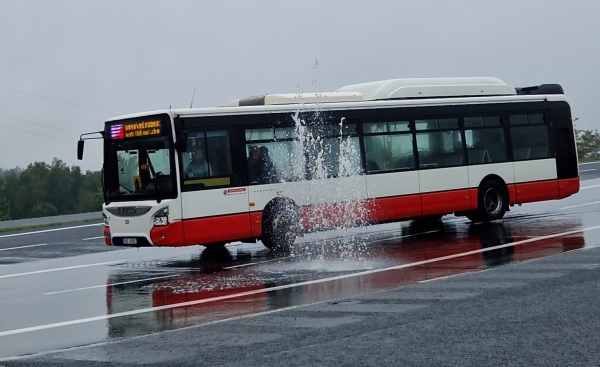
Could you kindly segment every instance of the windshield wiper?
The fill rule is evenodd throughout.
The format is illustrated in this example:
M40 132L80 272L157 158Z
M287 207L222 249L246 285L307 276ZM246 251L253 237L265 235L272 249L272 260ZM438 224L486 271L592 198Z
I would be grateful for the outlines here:
M150 156L146 147L144 143L144 148L146 152L148 160L149 167L153 178L154 176L156 197L157 203L161 202L160 194L159 181L153 166Z

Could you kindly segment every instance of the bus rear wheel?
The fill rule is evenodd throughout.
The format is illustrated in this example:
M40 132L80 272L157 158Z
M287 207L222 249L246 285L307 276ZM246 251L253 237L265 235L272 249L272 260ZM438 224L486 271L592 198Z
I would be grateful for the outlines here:
M506 186L494 180L490 180L481 185L478 191L478 210L466 214L467 218L474 222L485 222L502 219L508 210L509 203L508 192Z
M293 201L283 199L275 202L264 212L263 219L261 241L267 248L277 252L285 252L289 251L299 233L300 218L299 209Z

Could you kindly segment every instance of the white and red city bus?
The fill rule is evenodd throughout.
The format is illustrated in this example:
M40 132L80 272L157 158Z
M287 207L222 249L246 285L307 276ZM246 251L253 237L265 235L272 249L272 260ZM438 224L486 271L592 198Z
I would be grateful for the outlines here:
M437 219L448 214L466 216L473 221L500 220L513 205L568 197L579 191L578 161L570 106L560 85L551 83L517 89L496 78L464 78L394 79L347 86L329 93L267 95L235 100L225 107L177 109L140 113L108 119L101 133L104 144L103 187L106 244L118 246L164 246L219 245L236 241L260 241L270 249L286 249L303 233L347 225L372 224L427 218ZM84 136L78 143L78 158L82 160Z

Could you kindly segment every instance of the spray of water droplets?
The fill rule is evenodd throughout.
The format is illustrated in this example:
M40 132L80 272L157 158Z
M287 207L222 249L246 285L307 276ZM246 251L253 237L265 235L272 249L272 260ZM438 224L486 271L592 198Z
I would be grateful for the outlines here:
M305 155L298 162L297 169L309 174L310 180L311 211L308 217L308 227L318 230L344 230L364 226L369 221L369 209L366 199L366 183L361 164L360 151L356 137L343 134L345 127L343 117L338 123L338 136L327 134L334 126L325 115L317 110L309 113L307 119L302 119L298 110L293 116L299 151ZM334 240L324 238L317 241L318 247L305 245L300 250L304 253L317 251L322 259L329 255L351 259L366 252L366 240L363 232L353 230Z
M318 100L308 110L303 103L291 116L294 123L293 132L286 133L285 138L295 138L293 143L276 144L272 147L283 160L281 166L290 167L285 175L279 177L280 182L298 182L308 180L311 208L307 216L307 228L317 231L309 236L309 241L297 241L292 250L292 255L313 255L318 259L333 258L349 260L355 260L366 253L368 240L365 227L370 217L370 205L367 201L366 177L363 171L358 136L350 133L355 124L347 124L344 117L334 117L323 108L322 95L322 86L318 83L320 79L318 60L313 67L317 77L311 82ZM299 85L296 94L300 101L303 93Z

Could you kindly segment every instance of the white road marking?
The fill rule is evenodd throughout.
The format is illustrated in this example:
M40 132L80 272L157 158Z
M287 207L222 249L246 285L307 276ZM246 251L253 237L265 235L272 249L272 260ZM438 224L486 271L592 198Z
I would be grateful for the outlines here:
M593 185L584 187L580 187L580 191L581 190L592 188L600 187L600 184L596 185Z
M0 235L0 238L7 238L12 237L29 235L45 233L75 229L90 227L95 226L101 226L105 224L103 223L96 223L98 224L93 224L77 226L69 227L59 228L44 230L29 232L12 234L4 235Z
M581 204L570 206L559 208L559 210L561 210L573 208L585 206L592 205L600 203L600 201L597 201L593 202Z
M372 243L379 242L384 242L396 239L413 237L416 236L433 233L439 232L439 230L432 230L430 231L422 232L409 235L407 235L392 237L385 238L372 241ZM449 222L451 221L446 221L446 223Z
M99 236L97 237L86 238L81 241L88 241L93 240L102 239L105 237L103 236Z
M0 358L0 362L12 361L35 358L57 353L64 353L71 352L83 349L104 346L110 344L114 344L126 341L135 340L148 337L157 334L155 333L154 333L118 339L114 340L83 345L36 353L11 357ZM243 315L222 319L207 322L200 325L194 325L161 331L160 333L171 333L194 328L201 326L205 326L254 317L272 314L294 309L321 304L330 301L328 300L299 305L291 306L282 308Z
M97 286L92 286L79 288L60 291L50 292L44 293L44 295L50 295L70 292L100 288L105 288L108 286L120 285L136 283L141 283L141 282L154 280L177 277L181 275L179 274L175 274L173 275L165 276L150 278L148 278L137 280L122 282L117 283L105 284Z
M0 337L67 326L92 322L97 321L104 321L109 319L183 307L186 307L258 294L267 293L275 291L340 280L367 275L408 268L419 266L472 255L528 243L589 231L600 229L600 224L596 226L562 232L514 242L446 256L383 268L364 271L354 273L284 285L226 295L204 299L146 308L97 316L29 327L0 332Z
M269 260L262 261L249 263L225 267L222 269L227 270L245 267L267 263L282 260L292 258L292 256L289 256L285 257Z
M122 260L113 261L98 263L86 264L59 268L55 268L29 272L12 274L4 275L0 275L0 279L3 279L16 277L30 275L45 273L60 271L75 269L112 264L122 262Z
M445 279L447 279L459 276L464 275L482 272L486 270L491 270L489 269L483 269L485 270L468 271L461 273L444 276L439 277L425 280L420 281L417 283L425 283L437 281ZM493 269L495 268L490 268Z
M584 170L580 170L579 172L581 173L582 172L586 172L595 171L598 169L588 169Z
M15 247L9 248L4 248L0 249L0 251L7 251L20 249L36 247L45 246L49 244L35 244L33 245L27 245Z

